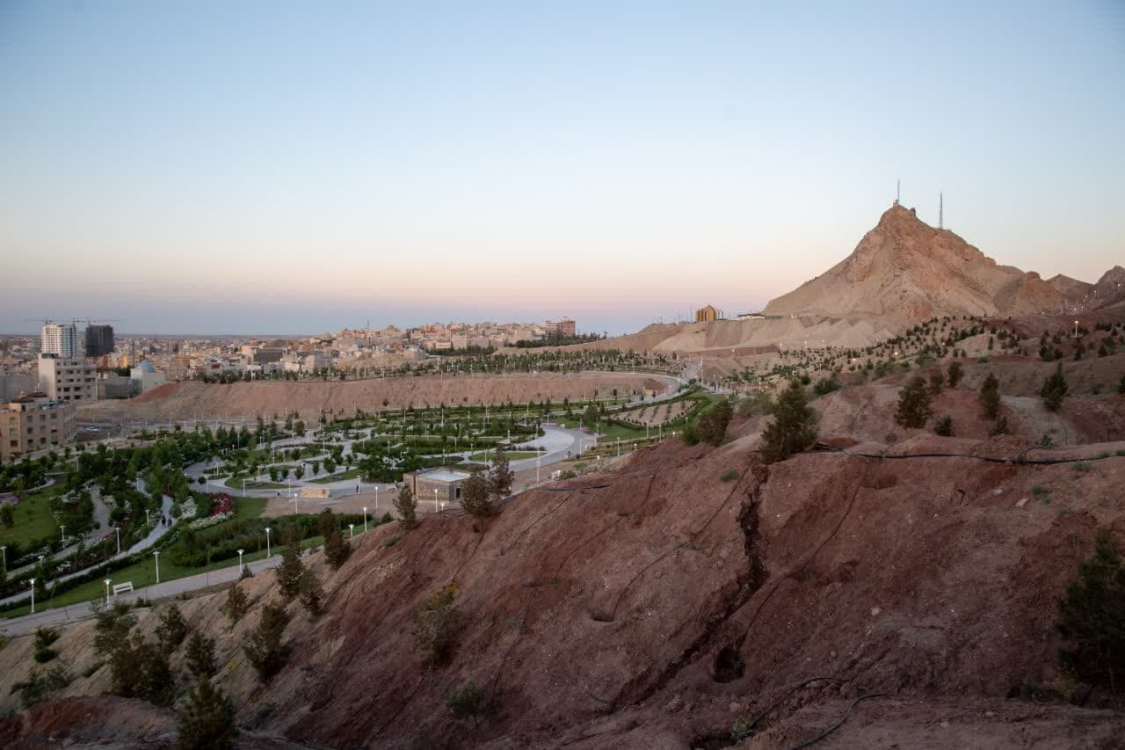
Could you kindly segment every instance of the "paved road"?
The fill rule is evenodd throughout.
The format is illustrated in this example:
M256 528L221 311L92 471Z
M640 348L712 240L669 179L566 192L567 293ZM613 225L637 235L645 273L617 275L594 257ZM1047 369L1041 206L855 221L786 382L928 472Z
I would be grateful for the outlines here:
M116 598L123 601L133 601L139 598L154 600L237 580L240 573L237 563L227 568L165 582L139 589L134 592L120 595ZM32 632L41 625L52 625L90 619L93 615L88 602L65 606L7 620L0 620L0 633L10 637ZM275 567L280 561L280 552L267 559L246 564L255 573Z

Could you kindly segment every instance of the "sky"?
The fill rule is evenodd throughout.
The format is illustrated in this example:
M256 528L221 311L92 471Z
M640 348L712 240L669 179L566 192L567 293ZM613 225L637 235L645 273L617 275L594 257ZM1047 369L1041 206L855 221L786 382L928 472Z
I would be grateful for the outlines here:
M1111 265L1125 263L1125 3L1115 0L914 3L816 2L341 2L0 0L0 332L35 332L35 318L112 320L119 331L158 333L312 333L350 327L457 320L533 321L570 315L586 332L627 332L710 303L732 314L756 309L844 259L890 205L900 178L903 203L935 225L939 190L944 194L945 224L1002 264L1094 281Z

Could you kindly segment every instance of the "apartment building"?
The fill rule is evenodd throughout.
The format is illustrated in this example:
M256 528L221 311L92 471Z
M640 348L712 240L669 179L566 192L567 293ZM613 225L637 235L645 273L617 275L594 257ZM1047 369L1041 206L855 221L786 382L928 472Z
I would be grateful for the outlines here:
M61 357L73 358L80 354L77 324L46 324L42 327L41 336L41 354L51 354Z
M85 330L85 356L89 358L103 357L113 353L115 348L114 328L109 325L88 325Z
M43 392L53 401L74 401L87 400L92 401L98 399L97 375L95 366L84 359L75 357L65 357L49 354L41 354L39 358L39 390Z
M73 403L52 400L45 393L37 392L13 400L0 406L0 459L6 462L18 455L25 455L37 450L68 445L74 442L76 431L76 408Z

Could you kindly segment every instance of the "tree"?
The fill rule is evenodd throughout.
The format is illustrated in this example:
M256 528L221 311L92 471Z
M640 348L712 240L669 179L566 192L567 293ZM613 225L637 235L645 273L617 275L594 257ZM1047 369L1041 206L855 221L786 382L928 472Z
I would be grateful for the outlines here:
M469 478L465 480L462 486L462 506L464 510L475 517L483 519L489 517L492 512L492 504L490 499L489 484L479 469L473 471Z
M189 671L196 677L213 676L217 670L214 649L215 643L214 639L205 636L198 632L193 632L186 647L185 656L185 664Z
M33 659L38 663L45 663L52 660L57 657L58 653L49 647L60 637L56 630L40 627L35 630Z
M5 527L10 529L14 527L14 515L11 506L4 502L0 507L0 521Z
M446 705L454 716L458 718L468 718L478 715L481 697L478 689L474 682L470 681L460 688L449 690L446 695Z
M987 419L994 420L998 417L1000 405L999 380L990 372L982 384L979 397L983 415Z
M430 597L422 608L415 613L415 634L420 644L424 649L430 662L435 665L445 663L451 654L460 628L460 615L454 603L457 591L456 587L452 584L444 587Z
M294 471L294 475L297 480L301 480L305 473L303 465L297 467Z
M514 472L511 471L509 462L502 448L497 446L492 459L488 475L488 490L494 504L498 502L510 494L514 478Z
M1098 535L1093 556L1080 564L1077 578L1069 584L1065 597L1058 602L1060 619L1057 626L1061 635L1072 644L1072 648L1061 652L1062 661L1075 669L1079 676L1098 682L1107 682L1112 691L1116 691L1118 677L1125 674L1125 569L1119 551L1106 531Z
M140 698L160 706L170 706L174 697L174 679L166 653L158 644L145 641L138 633L115 648L110 660L113 693L120 696Z
M946 415L936 420L934 430L937 435L944 436L953 436L954 432L952 417L950 415Z
M157 638L163 647L169 652L174 651L183 641L189 631L189 627L178 607L174 603L161 615L160 623L156 629Z
M955 388L962 378L964 373L962 364L957 361L952 361L948 367L948 384L951 389Z
M291 601L299 594L301 577L305 570L305 567L301 560L301 550L295 525L287 535L287 541L282 552L282 561L278 567L276 576L280 592L286 601Z
M311 569L305 568L302 573L299 580L300 599L302 604L313 618L323 613L323 605L324 593L319 580Z
M932 395L937 395L941 393L944 385L945 377L944 373L939 367L930 372L930 391Z
M327 508L319 515L319 530L325 540L324 549L325 558L334 570L338 570L347 560L353 549L343 538L339 524L331 510Z
M1058 363L1055 372L1045 381L1040 394L1047 409L1051 411L1058 411L1061 407L1062 403L1068 392L1068 384L1062 369L1062 364Z
M708 408L700 417L697 424L697 434L699 439L714 446L720 446L725 439L727 429L733 415L733 409L729 399L723 398Z
M1119 395L1125 396L1125 374L1123 374L1118 384L1117 391Z
M95 627L94 648L96 653L103 657L108 657L127 640L130 631L136 620L127 603L119 601L115 602L111 605L105 605L100 598L91 604L91 609L95 615Z
M235 717L235 706L220 688L213 688L207 675L201 675L196 686L189 694L183 706L179 719L177 732L176 747L181 750L195 750L199 748L207 748L217 750L228 750L233 747L233 740L239 732Z
M416 516L416 509L417 503L409 486L402 488L393 502L395 508L404 527L407 531L412 530L417 525Z
M807 396L804 389L798 381L792 380L787 387L779 396L773 410L774 419L763 431L760 452L763 461L770 463L784 460L795 453L806 450L815 443L817 436L815 425L815 411L807 405Z
M923 428L932 414L929 389L921 376L915 376L900 391L899 402L895 417L896 423L905 428Z
M248 660L258 673L261 682L266 683L284 667L290 652L290 646L281 643L283 632L289 620L289 616L284 607L278 604L269 603L263 606L260 621L243 646L243 650Z
M224 612L232 622L238 622L248 609L249 604L247 595L236 582L230 588L227 599L224 606Z

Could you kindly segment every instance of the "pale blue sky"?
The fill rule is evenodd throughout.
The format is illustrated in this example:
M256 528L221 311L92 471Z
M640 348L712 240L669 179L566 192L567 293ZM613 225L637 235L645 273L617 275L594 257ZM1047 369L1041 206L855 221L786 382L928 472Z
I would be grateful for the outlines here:
M903 179L903 202L935 224L939 189L945 193L946 224L999 261L1049 276L1061 272L1091 281L1125 257L1125 3L1102 1L1035 3L473 2L69 2L0 0L0 331L34 330L22 317L119 317L118 330L165 332L311 332L351 325L412 324L434 319L541 319L570 313L585 330L625 331L710 301L730 313L757 308L845 257L893 200L895 178Z

